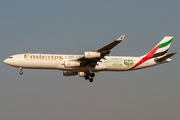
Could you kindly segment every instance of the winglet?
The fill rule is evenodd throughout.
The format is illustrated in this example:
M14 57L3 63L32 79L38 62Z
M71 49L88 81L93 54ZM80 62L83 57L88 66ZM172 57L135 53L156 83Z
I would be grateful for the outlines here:
M125 35L123 35L119 37L116 41L122 41L124 39Z

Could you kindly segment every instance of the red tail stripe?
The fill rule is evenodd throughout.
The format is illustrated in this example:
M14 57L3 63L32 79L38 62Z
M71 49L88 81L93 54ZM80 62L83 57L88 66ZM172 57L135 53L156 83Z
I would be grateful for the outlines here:
M152 50L144 57L136 64L131 68L129 69L132 69L140 65L148 60L153 57L154 53L156 52L160 45L157 46Z

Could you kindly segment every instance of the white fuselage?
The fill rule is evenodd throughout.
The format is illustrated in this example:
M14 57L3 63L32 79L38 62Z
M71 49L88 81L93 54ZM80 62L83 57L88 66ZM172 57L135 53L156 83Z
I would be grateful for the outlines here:
M11 66L20 68L33 69L53 69L66 71L81 72L85 72L90 69L94 72L105 71L125 71L139 69L156 65L158 64L152 59L148 60L140 65L133 69L131 69L132 67L142 59L142 57L132 57L126 56L128 57L122 56L106 56L105 59L101 59L94 68L83 67L79 66L75 67L66 67L64 64L65 62L75 60L79 58L83 57L83 55L72 55L54 54L32 54L28 53L30 54L20 54L14 55L4 60L5 63Z
M91 51L84 52L84 55L75 55L53 54L31 54L29 53L13 55L3 61L7 64L14 67L18 67L20 71L20 75L24 74L23 73L22 69L24 68L29 69L47 69L62 70L64 76L71 76L78 75L78 72L80 77L83 77L91 82L93 82L93 78L95 77L95 72L108 71L127 71L140 69L171 61L170 57L177 53L171 53L167 55L166 54L170 46L173 39L173 37L171 36L167 36L162 39L152 50L145 55L139 57L121 56L109 56L109 52L110 53L112 48L113 48L123 40L125 35L122 35L116 40L99 49L98 49Z

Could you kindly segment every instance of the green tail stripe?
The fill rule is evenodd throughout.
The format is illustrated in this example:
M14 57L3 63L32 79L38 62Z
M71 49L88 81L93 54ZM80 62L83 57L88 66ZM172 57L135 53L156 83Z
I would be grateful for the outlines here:
M173 39L172 37L172 39L164 43L162 43L158 49L161 48L165 47L171 43Z

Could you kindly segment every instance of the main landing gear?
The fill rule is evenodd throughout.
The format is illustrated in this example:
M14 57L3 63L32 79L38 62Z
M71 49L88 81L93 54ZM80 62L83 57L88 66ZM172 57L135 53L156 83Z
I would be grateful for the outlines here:
M88 80L89 78L89 82L93 82L93 77L94 79L95 75L94 73L88 73L90 72L86 73L85 79Z
M23 73L21 66L19 69L20 70L19 74L22 75Z

